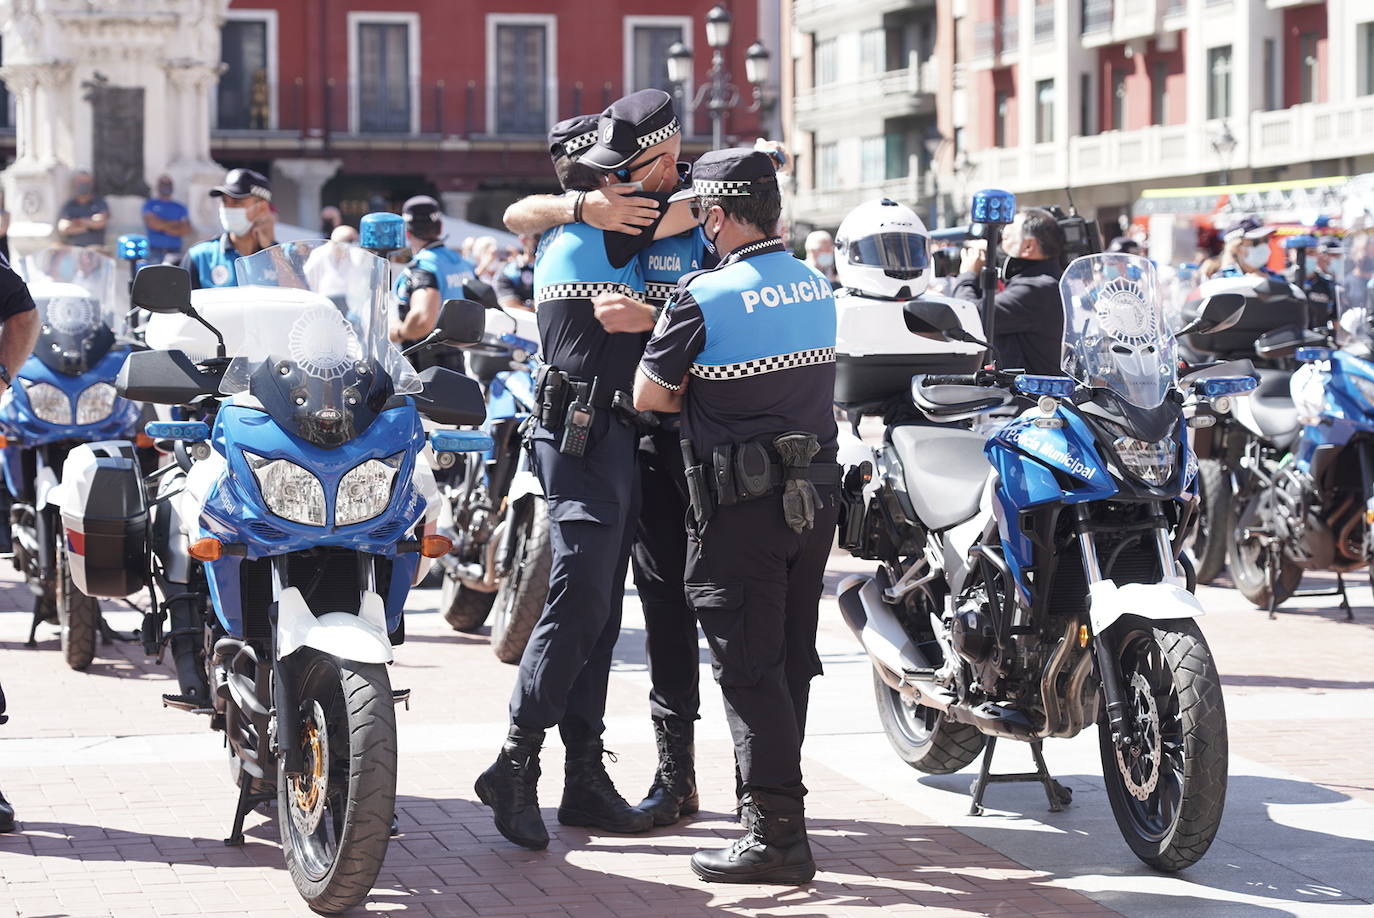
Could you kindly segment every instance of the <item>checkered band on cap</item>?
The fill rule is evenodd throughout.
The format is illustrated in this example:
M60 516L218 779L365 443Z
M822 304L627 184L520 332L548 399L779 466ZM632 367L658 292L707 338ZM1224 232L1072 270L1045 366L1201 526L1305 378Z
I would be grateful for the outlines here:
M734 364L718 365L693 364L690 371L691 375L708 380L726 380L737 379L800 367L835 362L835 347L825 347L766 357Z
M640 149L646 149L667 140L680 132L679 122L675 117L670 123L642 137L637 138L637 144Z
M601 283L569 283L541 286L536 293L536 305L548 301L574 299L590 299L600 294L615 293L635 298L642 298L642 293L626 285L611 282Z
M699 196L719 197L724 196L749 196L751 192L752 181L731 181L694 179L691 188Z
M592 130L563 141L562 145L565 155L569 156L573 156L585 149L591 147L596 141L597 134L596 130Z

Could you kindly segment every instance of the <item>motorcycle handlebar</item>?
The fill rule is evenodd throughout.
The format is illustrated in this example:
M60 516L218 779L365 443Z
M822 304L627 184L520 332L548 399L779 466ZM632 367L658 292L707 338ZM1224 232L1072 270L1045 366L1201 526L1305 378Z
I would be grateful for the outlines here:
M922 386L954 385L967 386L974 386L980 384L978 377L973 374L963 374L959 375L928 375L923 378Z

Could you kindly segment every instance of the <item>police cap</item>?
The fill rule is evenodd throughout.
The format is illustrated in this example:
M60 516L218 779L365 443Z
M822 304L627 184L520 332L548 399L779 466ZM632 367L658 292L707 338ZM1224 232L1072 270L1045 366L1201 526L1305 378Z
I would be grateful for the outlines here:
M751 147L741 147L721 150L709 151L701 156L692 166L690 187L673 195L670 202L700 196L747 196L764 187L776 184L776 166L772 157Z
M1266 239L1273 235L1275 231L1274 227L1264 225L1258 218L1251 216L1243 219L1226 233L1224 238L1227 242L1239 238L1243 238L1250 241L1254 241Z
M618 100L603 112L598 121L596 142L587 153L582 155L579 161L605 172L621 168L636 158L643 151L667 140L681 132L671 97L660 89L645 89Z
M229 171L221 185L213 187L209 193L211 197L227 197L239 199L255 196L270 202L271 198L271 188L270 181L256 170L237 168Z
M420 195L407 199L402 206L402 215L408 230L417 234L423 234L433 230L441 225L442 210L440 205L432 196Z
M551 128L548 135L549 153L555 160L563 156L576 158L595 143L597 136L597 129L600 116L596 114L588 114L562 120Z

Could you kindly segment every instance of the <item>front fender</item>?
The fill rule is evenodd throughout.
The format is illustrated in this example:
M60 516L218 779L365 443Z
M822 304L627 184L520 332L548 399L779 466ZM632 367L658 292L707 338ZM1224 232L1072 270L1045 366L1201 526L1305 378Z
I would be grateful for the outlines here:
M344 659L362 663L390 663L393 659L393 651L388 635L384 605L381 597L372 591L364 592L358 615L342 612L329 612L316 616L309 607L298 588L290 587L282 591L278 599L277 655L281 659L306 646Z
M533 471L523 468L514 475L507 497L508 505L514 505L523 498L530 495L543 496L543 489L540 481Z
M1168 578L1163 582L1148 584L1134 583L1118 586L1111 580L1098 581L1089 586L1089 613L1093 634L1100 635L1123 615L1131 615L1155 621L1195 618L1205 614L1203 607L1194 595L1188 592L1181 578Z

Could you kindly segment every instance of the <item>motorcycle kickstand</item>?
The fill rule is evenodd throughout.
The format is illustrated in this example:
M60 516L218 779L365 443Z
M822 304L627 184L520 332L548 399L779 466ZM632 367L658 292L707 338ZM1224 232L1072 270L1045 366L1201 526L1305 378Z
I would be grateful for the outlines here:
M1340 608L1345 612L1346 620L1353 621L1353 611L1348 599L1342 573L1338 571L1336 574L1337 578L1337 587L1340 597Z
M44 616L35 608L33 615L30 633L24 645L28 648L37 648L36 633L37 629L40 623L44 620Z
M240 776L240 789L232 828L230 836L222 840L225 846L236 847L244 845L245 841L243 831L244 822L247 815L260 803L273 799L274 795L264 793L252 794L251 789L253 779L246 773Z
M1269 620L1277 620L1277 603L1278 569L1280 554L1275 545L1271 544L1266 548L1269 556L1269 563L1266 569L1266 578L1268 582L1269 592L1267 607Z
M1042 752L1043 743L1040 739L1030 743L1031 754L1037 771L1029 773L991 774L990 769L997 741L996 737L988 736L986 741L980 773L971 786L970 791L972 796L969 816L980 816L984 814L983 798L989 783L1006 783L1039 782L1044 788L1051 812L1060 812L1072 802L1072 789L1065 786L1049 774Z

